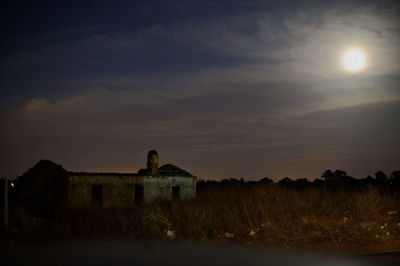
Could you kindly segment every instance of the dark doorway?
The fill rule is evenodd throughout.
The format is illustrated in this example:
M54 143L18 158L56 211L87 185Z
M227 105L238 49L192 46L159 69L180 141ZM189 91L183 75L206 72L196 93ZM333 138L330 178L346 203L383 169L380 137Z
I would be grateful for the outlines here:
M175 201L180 199L180 186L172 186L172 200Z
M135 187L135 204L141 204L143 202L144 196L144 187L145 186L141 185L136 184Z
M100 185L96 185L92 186L91 195L92 193L92 205L95 206L101 207L103 204L103 187Z

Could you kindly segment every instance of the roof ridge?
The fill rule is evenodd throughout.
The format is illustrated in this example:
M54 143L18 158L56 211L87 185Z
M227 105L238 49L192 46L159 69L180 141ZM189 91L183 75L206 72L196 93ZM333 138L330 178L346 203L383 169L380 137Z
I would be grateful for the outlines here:
M168 163L163 165L159 168L159 172L160 174L169 175L167 174L174 175L190 176L194 176L192 174L173 164Z

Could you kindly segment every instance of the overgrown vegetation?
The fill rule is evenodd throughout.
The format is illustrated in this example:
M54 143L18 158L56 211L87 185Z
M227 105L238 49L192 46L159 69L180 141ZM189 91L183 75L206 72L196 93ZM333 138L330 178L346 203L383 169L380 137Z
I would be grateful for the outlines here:
M317 249L364 253L400 250L400 184L394 175L384 179L375 178L353 179L342 172L325 172L328 177L312 182L302 179L296 180L284 179L277 183L265 178L257 182L246 182L234 179L224 180L220 182L210 181L199 181L196 200L167 202L163 201L140 205L130 209L100 208L60 210L52 217L45 219L32 218L30 232L55 238L86 237L168 238L173 239L220 241L236 241L248 244L263 244L285 248ZM28 229L20 226L15 235L23 235L28 233ZM18 217L24 216L16 213Z
M203 184L199 188L196 200L181 202L155 202L130 209L121 210L109 209L71 210L58 216L48 232L52 234L68 236L92 236L155 237L200 240L233 241L255 244L264 244L286 248L324 249L367 253L400 249L400 196L396 193L388 192L371 187L358 191L332 190L325 188L310 188L299 190L280 186L276 184L258 185L247 187L239 184L227 186L207 186Z

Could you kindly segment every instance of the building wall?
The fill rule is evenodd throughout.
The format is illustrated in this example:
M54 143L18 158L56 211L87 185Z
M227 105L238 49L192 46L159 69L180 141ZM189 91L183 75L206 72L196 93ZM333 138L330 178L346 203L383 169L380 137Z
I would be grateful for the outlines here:
M163 176L159 177L146 177L144 180L145 196L145 200L150 201L158 198L161 199L172 200L172 186L180 186L180 199L189 199L195 197L196 189L196 177Z
M135 185L143 185L144 191L143 200L147 202L158 199L172 200L172 186L180 186L180 198L185 199L194 198L196 191L196 177L178 177L150 176L108 175L73 175L68 177L68 206L74 208L94 206L92 191L93 186L102 186L102 207L131 207L135 205Z
M69 176L68 181L68 203L69 207L89 207L93 205L92 198L92 186L102 186L102 191L103 207L109 207L113 206L124 207L130 207L134 205L135 184L143 184L143 177L129 176L97 176L89 175L87 176L81 175Z

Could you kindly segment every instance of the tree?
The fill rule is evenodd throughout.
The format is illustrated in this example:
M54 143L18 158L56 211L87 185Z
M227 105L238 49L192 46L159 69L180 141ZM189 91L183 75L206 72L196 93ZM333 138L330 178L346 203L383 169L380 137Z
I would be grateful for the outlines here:
M336 176L335 175L331 170L326 170L321 174L321 178L325 180L325 181L329 181L334 180Z
M288 177L286 177L282 179L277 183L280 185L285 186L287 187L292 185L293 183L293 181Z
M375 175L376 180L378 184L382 184L387 182L388 180L388 178L384 172L379 170L379 171L376 172Z
M273 182L273 180L267 177L265 177L263 178L258 181L263 184L272 184Z
M343 179L347 177L348 177L347 172L342 170L335 170L334 174L336 179Z
M47 217L53 215L57 209L65 205L67 198L67 193L68 173L62 166L54 163L54 162L46 160L40 160L34 167L30 169L19 178L19 189L20 195L23 205L29 213L35 217Z
M399 183L400 179L400 170L396 170L395 172L394 170L390 176L390 180L393 181L398 181Z
M296 189L303 189L308 188L311 184L312 183L308 181L307 178L299 178L294 181L294 185Z
M400 188L400 170L396 170L395 172L394 170L390 176L390 181L391 185L395 188Z

